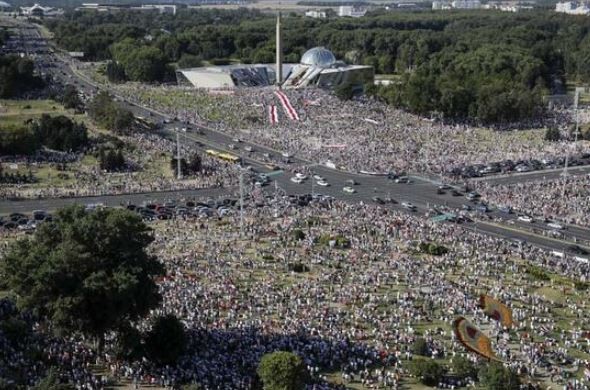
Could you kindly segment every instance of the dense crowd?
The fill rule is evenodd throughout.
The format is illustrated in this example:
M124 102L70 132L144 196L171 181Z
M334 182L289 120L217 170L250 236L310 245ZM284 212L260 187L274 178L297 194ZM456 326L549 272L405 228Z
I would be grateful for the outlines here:
M189 331L190 349L175 367L157 367L146 361L123 362L109 355L102 357L110 369L110 375L126 383L172 385L189 382L199 383L204 389L250 389L255 379L255 367L264 353L280 349L294 351L303 358L317 389L327 388L328 382L363 383L366 388L396 389L409 374L408 362L414 358L412 346L417 337L425 337L428 348L427 355L435 359L449 358L466 352L454 339L449 326L457 315L465 316L491 336L497 354L529 381L555 382L586 390L588 382L579 381L574 375L587 365L570 350L590 352L590 346L582 334L588 326L587 302L571 291L569 284L535 279L525 270L534 265L573 281L590 281L590 265L556 257L545 251L526 245L519 245L464 230L458 225L438 224L397 212L363 204L353 205L335 201L312 202L308 207L297 207L281 199L271 200L263 207L246 208L244 238L239 235L239 217L236 212L222 219L177 219L155 223L155 241L151 248L167 268L167 276L159 281L164 300L160 308L151 314L172 313L181 319ZM513 308L518 330L507 334L478 308L478 297L482 292L495 296ZM418 242L433 242L446 246L450 252L441 256L427 256L417 252ZM310 271L301 273L289 272L289 264L303 263ZM334 237L344 237L350 245L340 247ZM547 290L554 291L558 298L545 294ZM301 229L304 237L293 233Z
M6 171L10 172L10 165L21 166L27 171L46 165L58 169L58 178L48 178L47 180L59 179L56 185L48 186L43 182L32 184L18 184L0 187L0 198L37 198L108 195L116 194L206 188L236 185L238 181L238 169L231 164L204 154L198 156L202 159L202 171L180 180L172 172L170 166L170 157L176 154L176 143L153 133L136 132L128 136L120 136L121 141L127 145L126 153L127 165L130 169L115 173L103 171L98 164L81 164L84 154L60 153L44 153L31 157L4 157L2 161ZM181 155L188 160L195 151L183 144L181 148Z
M574 145L563 142L552 142L545 140L543 127L532 130L496 130L459 124L446 124L438 120L425 119L393 108L374 99L363 97L348 101L342 101L324 90L316 89L285 90L299 117L299 121L289 120L272 89L237 89L228 94L216 94L185 87L148 86L128 83L114 88L124 97L140 104L152 107L171 116L220 131L316 162L333 164L348 170L381 172L404 171L438 175L449 175L458 169L473 165L504 161L554 160L564 158L567 154L580 155L589 148L584 141ZM564 135L571 124L572 116L570 111L555 111L555 120ZM276 105L280 116L277 125L269 122L268 107ZM579 116L583 120L588 116L583 113Z
M515 210L528 215L560 221L569 224L573 224L590 227L590 176L586 175L573 176L571 175L565 178L561 177L556 179L531 181L506 185L495 185L488 182L474 182L475 187L485 199L493 204L511 207Z

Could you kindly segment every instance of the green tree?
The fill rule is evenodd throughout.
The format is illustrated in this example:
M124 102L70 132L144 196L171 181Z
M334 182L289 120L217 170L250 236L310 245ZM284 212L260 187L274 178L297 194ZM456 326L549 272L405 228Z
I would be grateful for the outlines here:
M72 385L67 383L62 383L59 377L58 371L55 367L51 367L46 375L40 382L37 386L33 387L33 390L73 390L76 388Z
M334 89L334 93L339 99L344 101L349 100L351 100L354 95L354 92L351 84L349 83L345 83L340 85L339 85L335 88Z
M378 60L378 71L383 74L390 74L394 72L395 70L395 59L392 55L384 54L386 55L381 55Z
M5 56L0 56L0 98L13 98L31 90L37 89L43 86L43 81L34 75L34 64L32 60L26 57L9 55Z
M559 130L556 126L551 126L546 129L545 134L545 140L553 142L559 141L561 139L561 135Z
M308 378L308 373L301 358L294 353L283 351L277 351L263 356L258 366L257 373L264 385L264 390L298 390L303 389Z
M187 162L185 158L181 158L180 161L180 165L181 173L183 176L187 176L189 172L188 170L188 166ZM176 157L172 157L170 161L170 167L171 169L174 173L176 176L178 168L177 163L177 159Z
M31 127L26 125L5 124L0 126L0 155L28 155L32 154L40 148L41 146L39 139Z
M125 326L117 330L117 338L114 347L114 352L117 358L131 361L141 359L145 354L145 349L143 343L143 335L139 330L132 326Z
M516 390L520 388L520 380L517 374L513 371L504 367L501 363L494 362L482 367L479 372L480 385L487 390Z
M454 374L458 376L463 378L470 377L475 379L477 376L477 368L473 363L463 356L458 355L452 358L452 370Z
M201 156L197 153L193 153L189 161L187 166L187 170L192 174L196 174L202 171L202 161Z
M414 342L412 346L412 350L414 354L422 356L427 356L428 354L428 345L425 339L420 337L419 336Z
M194 55L184 53L180 58L177 63L178 68L182 69L198 67L202 66L203 62L201 57Z
M186 349L187 339L184 326L174 315L167 315L156 318L152 329L146 337L146 349L149 359L161 365L170 365L174 364Z
M434 360L430 359L419 359L412 360L410 367L410 371L415 377L419 379L422 384L429 386L433 386L437 385L442 377L445 373L444 367Z
M164 269L154 256L148 254L146 248L154 240L151 231L136 214L120 209L101 209L86 211L83 206L71 206L58 211L53 222L40 225L31 239L21 239L14 243L0 262L0 276L6 281L6 285L16 294L20 306L31 310L42 318L46 318L56 329L65 332L80 332L98 341L98 349L102 350L105 333L123 328L145 316L159 303L160 297L154 278L164 274Z
M71 85L66 85L63 92L62 103L66 109L79 109L83 104L78 94L78 91L75 86Z
M38 139L42 144L51 149L65 151L72 151L80 149L88 144L88 136L86 127L82 124L76 123L66 116L61 115L53 117L44 113L38 122L34 124L33 129Z
M105 127L106 129L120 133L128 130L133 124L135 119L132 112L119 106L113 99L111 95L103 91L96 95L89 105L88 108L88 113L91 118L101 126Z
M119 83L123 82L127 80L127 76L125 73L124 67L120 64L114 61L109 61L106 66L106 74L109 81L115 83Z

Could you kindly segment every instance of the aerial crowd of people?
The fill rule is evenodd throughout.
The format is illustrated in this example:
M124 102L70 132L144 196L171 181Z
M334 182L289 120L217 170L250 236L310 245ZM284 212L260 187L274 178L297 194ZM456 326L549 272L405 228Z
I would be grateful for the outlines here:
M146 192L150 192L233 186L238 182L238 171L235 165L204 154L200 155L202 168L200 172L181 179L171 170L170 158L177 153L175 143L159 135L151 133L134 132L133 134L119 137L128 147L126 151L126 163L129 168L118 172L105 172L97 163L89 164L81 163L86 154L92 154L93 150L77 153L59 153L43 152L31 157L22 157L6 156L0 162L8 172L11 165L24 167L25 171L39 168L43 166L59 167L57 175L58 183L50 186L43 182L0 186L0 198L38 198L91 196ZM185 144L181 145L181 157L187 160L193 155L192 149Z
M373 205L351 204L333 200L312 201L307 207L295 206L286 198L267 198L263 207L246 207L242 237L237 211L220 219L188 219L181 217L152 224L156 240L150 248L167 268L167 276L158 281L164 299L161 307L151 314L175 314L189 331L190 347L176 366L158 367L147 361L120 361L109 353L99 356L78 339L40 342L43 349L81 389L99 388L111 379L130 384L173 386L180 383L196 383L205 389L250 389L256 379L254 371L262 354L279 349L293 351L303 358L315 384L310 389L338 388L338 383L363 383L367 388L396 389L410 376L409 363L415 356L412 346L419 336L427 341L427 358L446 359L467 353L456 341L449 326L457 316L467 317L494 340L495 353L529 381L587 390L587 383L576 376L589 365L571 351L590 351L590 345L584 331L587 327L587 302L572 286L572 282L590 282L590 265L570 259L557 257L545 250L464 230L460 225L440 224ZM509 332L482 313L477 302L482 292L498 298L512 308L517 327ZM434 257L418 252L419 242L432 242L448 247L449 253ZM86 374L98 357L110 370L99 377ZM528 272L531 266L559 276L545 281ZM15 357L13 364L22 364L33 382L39 367L26 367L26 358ZM456 378L443 377L439 386L444 388ZM293 272L292 264L304 264L302 272ZM475 362L475 355L467 354Z
M528 215L560 221L566 224L573 224L590 228L590 178L587 174L574 176L570 175L566 178L561 177L556 179L529 181L506 185L498 185L484 181L476 182L475 186L487 201L497 205L506 205Z
M118 93L135 102L158 110L181 120L204 126L318 163L331 163L335 166L353 172L364 171L385 173L390 171L451 176L456 169L477 164L487 164L506 160L521 161L565 158L566 154L577 155L588 148L585 140L575 143L546 141L543 128L528 130L499 130L459 124L448 124L436 119L426 119L391 107L372 98L360 97L350 101L342 101L327 91L315 88L284 91L299 114L299 120L292 120L286 115L272 89L237 89L229 94L216 94L192 88L175 86L150 86L129 83L115 87ZM553 120L565 135L572 122L572 111L555 110ZM271 125L268 113L269 106L278 106L279 122ZM583 113L578 116L584 121L587 116Z

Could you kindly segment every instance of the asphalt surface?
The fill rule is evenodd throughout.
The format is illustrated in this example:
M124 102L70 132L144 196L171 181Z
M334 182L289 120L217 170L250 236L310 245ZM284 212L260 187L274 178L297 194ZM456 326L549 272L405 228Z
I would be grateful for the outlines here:
M411 184L398 184L384 176L374 176L344 172L308 162L292 155L290 164L285 164L280 152L259 145L245 142L238 142L232 137L212 129L190 125L186 132L178 131L188 125L146 107L141 107L126 101L120 96L115 95L121 104L128 108L138 117L142 117L154 122L165 123L161 134L173 140L178 132L181 136L181 141L192 149L199 150L212 149L226 151L241 157L245 165L249 165L258 172L271 173L268 164L279 165L284 170L271 176L278 189L287 194L319 193L347 201L372 202L374 197L394 199L398 204L387 206L410 212L401 206L401 202L410 202L417 207L416 213L424 215L431 208L451 210L475 205L462 196L452 196L450 190L443 194L437 194L437 182L413 176ZM501 213L497 209L481 215L475 222L462 224L465 228L509 240L521 240L550 250L563 251L574 242L580 245L590 245L590 229L571 226L557 233L543 222L528 223L517 220L518 215ZM102 204L113 206L130 203L163 202L171 200L216 198L223 196L236 196L237 188L226 189L213 189L159 192L155 193L33 200L0 200L0 215L15 212L28 212L39 209L52 210L70 204ZM36 59L40 71L65 84L73 84L88 97L94 94L101 88L76 71L76 63L58 50L52 47L42 38L37 29L27 25L18 36L26 53ZM564 170L550 170L478 179L505 184L558 177ZM315 180L309 178L301 184L292 183L289 168L296 166L305 166L324 178L331 186L325 187L314 184ZM342 189L351 178L356 181L355 194L345 194ZM572 167L568 169L570 174L590 174L590 167ZM275 185L273 182L266 190L272 192ZM245 146L250 146L254 152L246 152ZM550 234L563 236L559 238L549 238ZM491 219L501 219L501 222L490 222ZM230 144L236 145L236 149L229 149Z

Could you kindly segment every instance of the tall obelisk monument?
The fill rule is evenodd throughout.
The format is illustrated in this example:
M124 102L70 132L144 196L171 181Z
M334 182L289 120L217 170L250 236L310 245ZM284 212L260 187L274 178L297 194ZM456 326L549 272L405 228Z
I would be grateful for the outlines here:
M282 55L282 40L280 20L280 9L277 14L276 29L276 85L280 88L283 80L282 69L283 62Z

